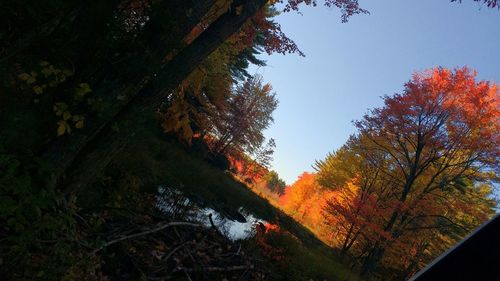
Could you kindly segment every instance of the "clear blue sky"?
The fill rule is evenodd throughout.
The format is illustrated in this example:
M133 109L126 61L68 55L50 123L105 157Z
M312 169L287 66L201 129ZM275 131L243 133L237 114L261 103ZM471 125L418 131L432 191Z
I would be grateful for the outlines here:
M362 117L367 109L382 105L380 97L400 91L404 82L409 80L413 72L436 66L454 67L466 65L477 70L479 78L500 82L500 10L487 8L470 0L463 0L463 4L453 3L447 0L360 0L361 6L369 10L371 15L354 15L347 24L341 24L338 10L321 7L301 9L303 15L292 13L280 15L277 19L285 33L294 40L305 54L305 58L294 55L283 55L262 56L269 66L251 70L264 75L264 80L271 83L281 102L274 114L275 122L265 135L276 139L277 147L274 157L273 167L289 185L304 171L311 171L315 160L324 158L327 153L340 147L355 130L351 121Z

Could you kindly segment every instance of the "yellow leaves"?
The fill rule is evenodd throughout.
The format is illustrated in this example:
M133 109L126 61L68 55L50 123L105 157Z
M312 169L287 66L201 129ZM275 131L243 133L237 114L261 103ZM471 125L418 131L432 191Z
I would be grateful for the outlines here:
M72 71L62 68L57 68L52 65L46 61L40 61L39 67L32 71L28 72L24 72L18 75L18 79L25 83L26 86L29 86L36 95L41 95L49 87L53 88L65 81L68 77L73 75ZM88 91L91 89L88 87L84 87L84 91Z
M84 126L84 117L80 115L76 115L70 116L72 115L68 112L64 112L63 115L63 120L59 120L57 123L58 127L57 128L57 136L61 136L67 134L71 134L71 126L69 122L71 120L74 124L74 128L79 129L83 128Z
M23 81L27 81L31 76L27 73L20 73L22 74L18 75L18 78Z
M84 96L92 91L89 84L87 83L80 83L76 89L75 90L75 98L79 100L83 99Z
M83 125L83 121L79 121L75 124L75 128L81 129L82 127L83 129L84 123Z
M57 124L58 125L57 132L57 136L60 136L71 133L71 126L69 120L73 122L75 128L80 129L84 127L84 117L81 115L72 115L68 109L68 104L60 102L55 104L53 109L56 115L62 118L62 120L59 120Z
M26 73L21 73L18 77L19 79L23 81L27 84L30 85L36 82L37 73L32 71L30 74Z
M80 129L84 127L84 117L81 115L75 115L71 113L81 102L85 100L92 110L96 111L102 107L102 98L87 98L87 94L93 91L88 83L79 83L60 86L69 77L75 74L71 71L63 67L58 67L53 65L47 61L41 60L33 70L20 73L17 77L22 83L20 83L23 88L30 90L35 94L34 103L40 103L41 99L37 96L44 94L50 94L52 99L59 100L63 100L66 102L56 102L53 106L53 111L58 118L57 125L57 136L62 136L71 133L72 128Z
M41 68L40 73L46 78L50 78L51 82L50 83L51 86L55 86L60 83L64 82L67 78L73 75L73 72L68 69L61 68L57 68L52 65L46 61L41 61L39 64Z
M75 128L80 129L84 127L84 117L80 115L74 115L72 119L72 120L75 124Z
M33 87L32 90L33 90L35 94L39 95L43 93L44 89L42 88L44 87L38 86L37 85Z
M175 133L180 141L190 144L194 133L191 128L190 124L189 111L190 111L189 104L185 101L181 99L174 101L165 113L160 113L160 118L163 130L167 133Z
M71 128L69 124L65 121L64 120L60 120L59 122L58 120L57 136L61 136L65 134L70 134L71 132Z
M346 188L353 193L357 193L359 190L360 189L357 183L356 179L354 179L352 180L347 182L346 187L344 188Z

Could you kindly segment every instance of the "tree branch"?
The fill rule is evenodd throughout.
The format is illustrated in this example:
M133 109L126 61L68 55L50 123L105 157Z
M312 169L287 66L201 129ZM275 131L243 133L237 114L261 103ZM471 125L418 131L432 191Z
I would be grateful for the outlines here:
M92 252L92 256L93 255L105 248L112 245L122 241L143 236L157 232L173 226L186 226L197 227L201 227L201 225L199 224L184 222L173 222L169 223L163 224L155 228L134 234L129 235L118 238L107 242L102 246Z

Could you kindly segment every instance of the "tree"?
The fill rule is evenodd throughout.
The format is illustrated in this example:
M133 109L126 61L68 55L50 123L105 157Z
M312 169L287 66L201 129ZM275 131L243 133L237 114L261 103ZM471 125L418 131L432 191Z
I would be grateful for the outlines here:
M211 148L214 154L219 154L224 153L230 148L251 154L263 145L265 139L263 132L273 121L272 113L276 109L278 102L270 84L263 84L261 76L256 76L246 80L243 84L237 86L228 98L227 110L220 112L214 123L213 134L215 137L215 141Z
M494 216L496 202L491 198L492 190L490 185L469 185L466 192L455 190L441 194L440 199L429 197L413 208L419 213L405 224L403 234L387 248L387 252L381 262L393 274L395 279L403 280L407 279L466 236L490 217Z
M379 225L380 218L384 216L385 209L381 207L384 198L380 194L384 192L385 182L381 171L386 164L383 155L371 152L369 155L359 148L365 139L352 136L345 145L333 153L328 154L325 160L316 161L315 168L318 172L318 182L333 191L331 196L327 197L326 203L322 211L326 223L341 241L340 254L342 258L352 247L357 245L360 238L365 239L364 243L371 243L381 236L388 236L387 232L383 231ZM364 250L358 249L358 252Z
M85 185L99 173L124 146L127 139L143 126L141 123L145 112L153 114L171 90L177 87L198 65L230 36L235 32L260 8L264 5L265 1L258 0L244 3L237 1L232 3L231 9L219 17L192 42L165 64L158 73L154 73L155 79L149 82L130 98L123 107L113 112L112 116L107 118L104 122L98 123L97 128L88 128L87 133L91 132L91 136L83 134L78 145L71 144L52 146L46 151L47 156L55 163L59 163L59 169L55 176L56 180L60 178L63 172L78 158L77 163L72 169L64 184L68 190L76 190ZM95 144L90 147L85 146L91 142ZM65 161L59 161L63 156Z
M131 125L141 119L137 114L142 114L146 111L153 113L170 93L205 59L240 28L265 5L267 1L260 0L243 1L239 0L232 2L223 12L218 14L201 33L189 44L176 53L172 59L161 65L159 71L147 74L147 79L141 82L120 106L116 107L106 118L89 123L95 125L86 127L86 130L77 133L72 136L73 141L60 141L51 145L45 150L44 157L50 158L52 162L59 164L54 176L55 180L59 180L63 174L75 162L65 185L74 187L85 185L88 180L93 178L120 150L123 145L123 140L135 132L139 128L144 127L140 124ZM343 18L347 19L357 7L348 5L352 0L343 0L341 1L328 1L332 3L338 3L338 7L342 8ZM118 127L127 128L128 133L122 129L120 133L115 132ZM111 97L115 98L120 95L119 91L116 95ZM99 145L86 146L91 143ZM210 6L204 11L208 12ZM75 185L70 182L79 183Z
M288 212L297 220L302 223L304 223L308 216L315 212L319 215L320 209L318 208L314 208L313 206L321 205L316 200L322 187L316 183L316 174L304 172L294 183L286 188L284 196L280 199L282 207Z
M251 78L251 75L246 71L250 63L259 66L264 66L265 62L255 57L265 50L269 53L280 52L279 46L287 44L293 45L288 48L290 52L298 51L296 45L285 36L278 38L274 37L268 32L277 25L271 19L277 14L272 6L267 5L261 9L242 26L240 30L231 36L199 65L181 84L176 90L171 92L164 103L160 114L162 126L166 132L175 134L180 140L189 144L194 134L204 137L216 125L212 123L217 115L221 115L228 107L227 103L231 92L236 84ZM186 40L191 43L203 29L201 27L193 29Z
M491 198L491 181L496 179L499 150L497 85L488 82L475 80L475 73L465 68L452 71L440 67L416 75L406 85L403 93L385 97L385 106L373 110L360 121L355 122L360 132L352 136L344 146L320 161L316 161L317 182L332 191L321 196L327 199L323 209L324 220L332 232L338 237L341 254L352 251L352 255L363 260L364 274L370 273L376 263L382 262L384 268L392 268L392 273L399 272L394 278L406 278L480 224L494 213L494 202Z
M391 240L397 240L405 231L404 225L410 220L421 228L427 227L415 221L417 216L433 221L437 219L431 213L415 214L416 206L424 200L430 200L452 190L465 190L474 183L491 180L491 174L497 169L500 143L499 126L497 119L500 113L498 108L498 86L489 82L475 80L475 73L464 67L453 71L442 68L433 69L423 73L417 73L405 86L403 93L384 98L384 107L373 110L356 124L361 135L369 140L368 144L361 147L367 151L377 151L383 153L391 163L382 172L393 180L389 199L393 200L391 214L384 223L383 230L391 233ZM364 274L370 273L384 255L386 238L381 237L380 241L375 244L364 262L363 269Z
M278 194L280 196L284 194L286 186L286 183L279 176L277 172L273 170L268 173L264 178L264 179L266 183L266 187L273 192Z

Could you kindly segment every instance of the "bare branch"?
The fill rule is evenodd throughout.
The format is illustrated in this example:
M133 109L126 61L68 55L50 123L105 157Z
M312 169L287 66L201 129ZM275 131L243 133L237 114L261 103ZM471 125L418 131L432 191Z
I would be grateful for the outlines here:
M104 245L95 250L91 253L93 255L105 248L109 246L125 240L129 240L130 239L148 235L165 229L169 227L176 226L182 226L201 227L201 225L199 224L184 222L173 222L169 223L163 224L155 228L134 234L129 235L118 238L105 243Z

